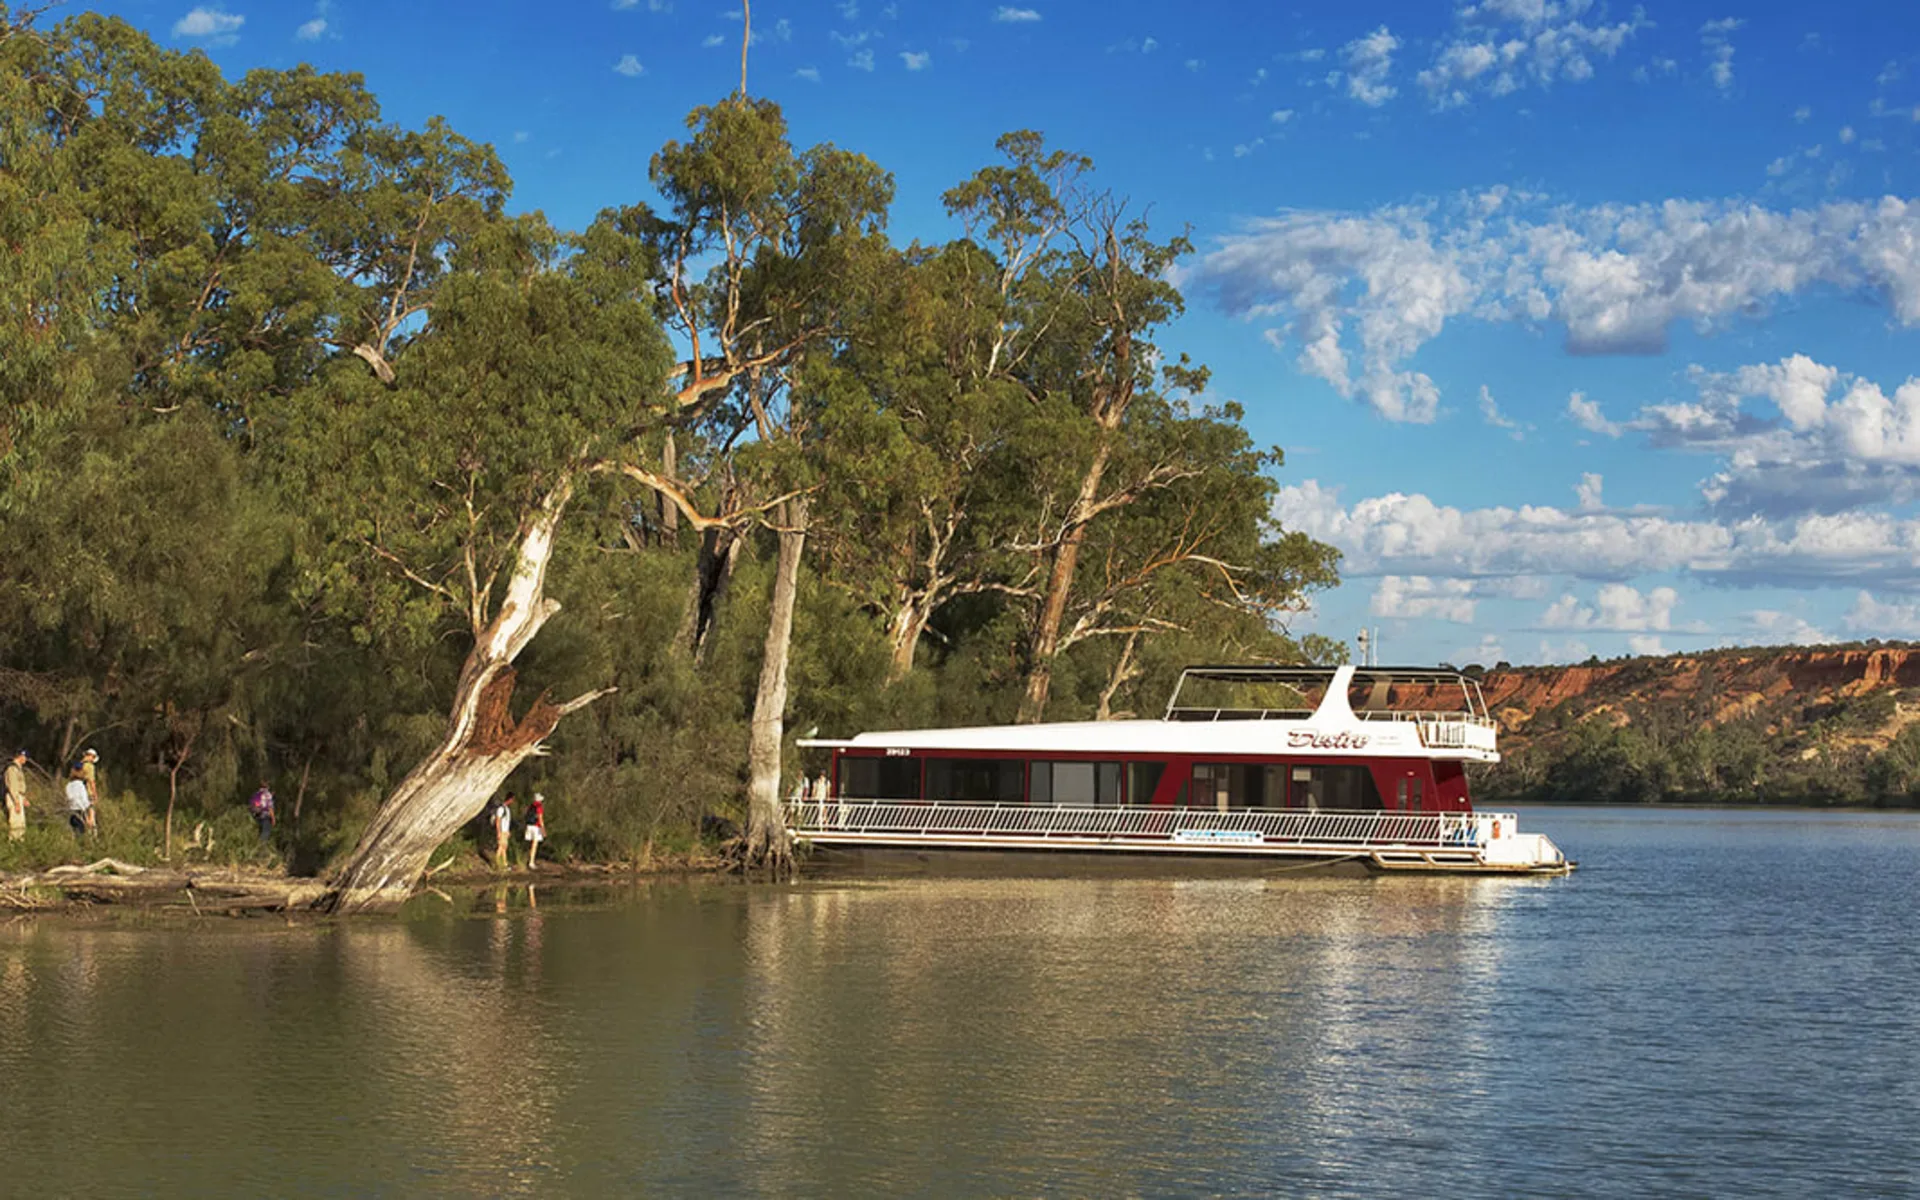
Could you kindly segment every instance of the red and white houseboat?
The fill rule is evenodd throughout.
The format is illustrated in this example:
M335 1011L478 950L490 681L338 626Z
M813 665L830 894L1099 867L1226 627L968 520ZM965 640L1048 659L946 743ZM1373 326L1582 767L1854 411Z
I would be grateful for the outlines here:
M827 787L817 784L787 814L797 837L830 851L983 851L1179 857L1260 867L1282 861L1359 864L1374 870L1506 874L1564 874L1574 866L1546 835L1521 832L1514 813L1475 812L1468 797L1467 763L1497 763L1496 730L1476 681L1456 671L1377 667L1203 666L1185 669L1162 718L863 733L849 740L807 739L799 745L832 751Z

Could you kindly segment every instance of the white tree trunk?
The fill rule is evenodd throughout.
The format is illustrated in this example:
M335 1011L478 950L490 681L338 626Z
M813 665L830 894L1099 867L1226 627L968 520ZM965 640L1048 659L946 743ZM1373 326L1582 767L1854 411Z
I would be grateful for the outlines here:
M786 826L780 788L785 709L787 704L787 671L798 580L808 521L808 505L804 499L795 499L781 506L777 557L764 654L751 724L748 801L747 864L783 867L791 861L791 838Z
M572 476L562 479L523 524L513 573L499 611L478 635L458 681L446 733L438 747L408 774L380 808L335 878L324 907L342 913L393 907L407 899L425 871L431 851L474 817L517 765L535 753L563 716L606 693L598 690L558 706L538 697L518 722L512 717L513 662L560 606L544 595L544 582L558 526L574 488Z

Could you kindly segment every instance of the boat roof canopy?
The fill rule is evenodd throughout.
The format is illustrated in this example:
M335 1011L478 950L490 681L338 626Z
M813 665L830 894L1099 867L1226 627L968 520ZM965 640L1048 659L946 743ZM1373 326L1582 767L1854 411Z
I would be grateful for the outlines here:
M1186 667L1182 673L1183 679L1206 680L1243 683L1281 683L1285 684L1330 682L1343 666L1241 664L1237 665L1199 665ZM1473 677L1457 669L1404 666L1352 666L1353 678L1379 679L1385 678L1391 681L1421 684L1463 683L1473 681Z

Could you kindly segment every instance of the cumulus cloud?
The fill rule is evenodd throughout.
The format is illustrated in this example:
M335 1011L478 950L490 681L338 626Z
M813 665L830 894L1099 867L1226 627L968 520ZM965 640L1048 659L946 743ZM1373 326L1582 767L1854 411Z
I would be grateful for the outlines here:
M1617 439L1622 433L1622 427L1604 416L1597 402L1590 400L1582 392L1576 391L1569 396L1567 407L1568 416L1586 431Z
M1920 521L1880 512L1819 513L1775 521L1762 517L1682 519L1638 511L1569 511L1548 505L1462 509L1438 504L1423 494L1392 493L1343 505L1336 491L1311 481L1280 489L1272 511L1284 526L1329 542L1343 551L1342 572L1348 576L1423 575L1438 578L1481 578L1556 575L1618 583L1646 575L1673 573L1708 583L1819 588L1839 583L1898 590L1920 588Z
M1777 610L1759 609L1744 614L1744 620L1753 640L1763 644L1780 644L1817 645L1830 643L1837 640L1801 616ZM1860 596L1870 601L1872 597L1863 592Z
M1583 474L1581 480L1575 489L1579 510L1583 512L1595 512L1604 508L1602 495L1603 489L1603 475L1596 473L1588 472Z
M1855 603L1842 621L1849 630L1866 637L1909 639L1920 639L1920 602L1910 599L1893 602L1880 601L1869 591L1860 591L1857 596Z
M1455 317L1560 324L1567 351L1577 354L1650 354L1664 351L1672 325L1685 322L1708 334L1737 318L1761 315L1772 302L1822 286L1879 298L1902 326L1920 323L1920 201L1835 202L1786 212L1743 202L1670 202L1643 205L1559 206L1497 190L1434 205L1389 207L1362 214L1293 210L1253 220L1220 240L1185 277L1231 314L1275 322L1267 337L1296 355L1301 368L1396 420L1429 421L1437 411L1438 393L1426 376L1405 370L1404 362Z
M859 70L870 72L875 69L874 52L869 49L862 49L853 54L847 61L847 65Z
M817 67L807 66L796 69L794 73L795 77L811 83L819 83L821 79L821 73Z
M316 17L301 24L296 31L296 36L301 40L315 40L319 38L327 31L328 23L324 17Z
M1581 602L1573 593L1564 594L1543 613L1536 624L1543 630L1578 630L1602 632L1628 632L1669 631L1673 629L1673 612L1681 598L1673 587L1656 587L1645 593L1628 584L1612 583L1599 587L1592 605Z
M924 52L914 52L902 51L899 55L905 68L909 71L919 71L925 69L930 63L930 53Z
M1347 66L1346 81L1348 95L1368 107L1379 107L1397 95L1397 89L1388 82L1394 53L1402 43L1383 25L1371 33L1348 43L1341 51Z
M612 69L616 72L630 78L637 77L644 73L644 68L635 54L624 54L618 61Z
M994 13L992 18L995 22L1006 23L1018 23L1037 22L1042 19L1040 12L1034 9L1009 6L1000 6Z
M218 8L206 7L196 7L175 22L171 33L177 38L213 39L219 42L231 42L245 23L244 15L228 13Z
M1375 617L1412 619L1429 618L1464 624L1473 624L1478 601L1475 595L1475 581L1466 579L1434 579L1429 576L1383 576L1371 599L1369 612Z
M1641 432L1653 448L1714 455L1721 460L1718 470L1701 483L1702 496L1714 511L1730 515L1788 516L1812 512L1835 513L1867 505L1920 500L1920 378L1910 378L1889 391L1880 384L1796 353L1772 364L1754 364L1723 373L1693 368L1688 377L1697 392L1694 399L1646 405L1628 422L1605 422L1615 430Z
M1476 95L1505 96L1528 86L1546 88L1557 82L1584 82L1595 75L1594 60L1612 60L1630 37L1647 23L1636 8L1632 20L1609 24L1591 12L1591 0L1489 0L1457 9L1457 32L1439 45L1431 65L1417 75L1417 81L1439 108L1464 106Z

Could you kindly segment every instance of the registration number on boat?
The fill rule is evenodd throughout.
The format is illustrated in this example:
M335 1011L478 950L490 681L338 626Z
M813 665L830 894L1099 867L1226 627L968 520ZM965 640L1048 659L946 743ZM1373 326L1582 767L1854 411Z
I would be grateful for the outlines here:
M1263 839L1261 833L1255 830L1212 829L1181 829L1174 832L1172 841L1192 843L1260 843Z

